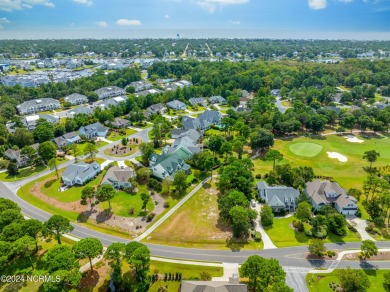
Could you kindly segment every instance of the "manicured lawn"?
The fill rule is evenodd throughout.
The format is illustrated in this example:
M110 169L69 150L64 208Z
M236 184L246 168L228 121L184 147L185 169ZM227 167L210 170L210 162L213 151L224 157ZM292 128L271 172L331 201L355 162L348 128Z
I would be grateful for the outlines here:
M210 273L214 277L219 277L223 275L223 267L212 267L199 265L189 265L173 263L164 262L156 261L151 261L150 270L153 274L156 270L161 275L165 275L165 273L170 273L177 274L175 272L182 273L182 279L194 279L199 278L200 272L206 272ZM180 286L180 281L170 281L158 280L149 288L149 292L157 292L160 287L168 287L168 291L178 291Z
M339 280L337 274L339 270L337 269L331 273L317 274L307 274L306 281L308 288L310 292L320 292L333 291L329 286L331 282L338 284ZM371 291L374 292L386 291L383 286L384 278L385 273L389 272L389 270L364 270L368 277L370 282L370 287L366 290L369 292Z
M138 187L139 191L136 195L132 195L122 191L118 191L115 195L113 199L111 200L111 204L112 210L115 215L126 217L136 217L143 216L144 214L142 207L141 193L147 193L146 185L139 185ZM151 197L147 205L147 211L148 213L152 212L154 208L154 203ZM108 209L108 202L103 202L99 204L99 208L104 209ZM129 214L129 210L134 207L134 214L132 215Z
M125 135L119 135L121 134L114 132L116 131L112 131L108 137L106 138L109 140L113 141L117 141L134 134L138 131L136 131L132 129L125 129L126 133Z
M365 141L362 143L355 143L347 142L345 137L334 135L330 135L325 137L315 138L302 137L291 140L276 140L273 149L280 151L284 156L284 160L279 163L290 163L293 167L304 166L308 166L312 167L316 175L327 176L331 176L343 187L347 189L354 187L362 189L363 183L368 174L362 168L369 166L368 162L362 159L364 152L372 149L380 150L380 156L374 164L376 167L390 165L390 138L385 136L379 135L375 137L363 136L356 136ZM315 157L305 157L296 155L290 150L290 146L297 143L315 143L324 147ZM255 159L255 173L263 175L269 172L272 168L272 162ZM348 162L340 162L336 159L328 158L327 151L340 153L348 158Z
M283 247L303 245L307 245L311 237L306 236L303 232L298 232L293 229L290 226L295 218L294 216L286 218L275 218L272 227L266 227L265 230L273 242L277 247ZM348 230L346 237L341 237L331 233L329 233L327 238L323 241L327 243L334 242L342 242L359 241L360 237L356 234L351 232Z
M96 141L95 144L97 147L98 148L100 148L106 145L108 145L108 143L104 141ZM79 146L79 152L83 155L84 155L84 151L85 147L87 144L88 143L80 143Z
M14 176L10 176L9 177L8 172L4 172L0 173L0 181L5 181L7 182L21 180L36 174L47 169L48 168L42 165L38 165L40 166L36 166L32 171L31 167L27 167L22 169L20 169L18 174ZM65 163L63 162L69 161L65 158L58 159L57 157L57 163L60 164Z
M292 153L296 155L307 157L313 157L320 153L323 148L323 146L315 143L294 143L296 144L291 144L289 148Z
M217 191L214 184L212 187L206 185L202 188L151 234L149 239L144 242L177 246L186 247L190 247L216 249L229 249L233 248L262 249L263 243L247 242L239 241L231 239L232 235L229 225L219 220L219 213L217 201Z
M80 200L81 196L81 193L84 188L88 186L95 187L99 185L104 176L105 172L103 171L93 180L83 186L74 186L64 191L60 192L59 187L61 186L61 182L57 178L55 174L40 188L41 192L48 196L56 199L61 202L74 202ZM58 173L61 176L62 171Z
M10 176L7 171L5 172L0 173L0 181L9 181L20 180L28 177L38 173L46 169L48 169L44 166L38 166L33 169L32 169L29 167L21 169L18 174L14 176Z

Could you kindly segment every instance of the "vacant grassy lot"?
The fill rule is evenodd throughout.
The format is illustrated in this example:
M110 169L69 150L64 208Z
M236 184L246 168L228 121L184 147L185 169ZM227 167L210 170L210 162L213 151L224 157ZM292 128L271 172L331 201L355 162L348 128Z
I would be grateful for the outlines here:
M214 249L246 248L255 249L262 249L262 243L236 241L231 239L232 235L230 227L226 223L219 220L219 213L217 201L217 191L214 184L213 186L206 185L201 189L189 200L151 234L151 237L145 242L186 247L194 247Z
M379 135L356 136L360 139L364 140L363 144L347 142L345 137L334 135L316 138L303 137L290 140L276 140L273 149L280 151L284 156L284 160L279 163L290 163L293 167L302 166L308 166L312 167L316 175L329 176L333 177L341 186L347 189L353 187L358 188L362 188L365 179L368 174L362 169L370 164L362 159L364 152L370 150L380 150L380 156L373 166L384 166L390 164L390 140L389 135L385 136ZM291 151L290 146L297 143L314 143L322 146L323 148L318 154L313 157L305 157L296 155ZM263 175L269 172L272 168L273 162L269 161L267 162L260 159L255 159L255 174L259 173ZM328 158L327 151L340 153L348 158L348 162L340 162L336 159Z
M107 138L107 139L113 141L117 141L127 137L136 133L138 131L131 129L123 129L127 132L126 133L125 135L121 135L113 130Z
M111 204L112 210L115 215L126 217L137 217L145 215L142 208L141 192L148 193L144 185L138 186L139 191L136 195L132 195L122 191L118 191L115 195L113 199L111 200ZM151 197L147 205L147 213L153 212L154 207L154 203ZM99 208L104 210L108 208L108 202L103 202L99 204ZM132 215L129 214L129 210L134 207L134 214Z
M283 247L303 245L307 245L311 237L306 236L303 232L298 232L293 229L290 226L295 218L293 215L292 217L277 219L279 218L274 219L272 227L265 228L266 232L277 247ZM353 233L348 230L347 236L343 237L338 236L332 233L329 233L327 238L323 241L328 242L343 242L358 241L361 239L357 233Z
M310 292L324 292L329 291L329 292L333 291L329 286L330 283L339 283L339 278L338 280L337 274L339 270L336 270L331 273L327 274L307 274L306 281L308 288ZM366 291L370 292L370 291L374 292L386 291L383 285L384 277L385 272L386 274L390 270L363 270L367 275L369 279L370 283L370 288Z
M151 272L158 271L158 274L163 275L166 273L171 273L176 274L176 272L182 273L182 279L192 279L199 278L200 272L206 272L210 273L214 277L219 277L223 275L223 268L219 267L202 266L200 262L199 265L189 265L172 263L156 261L151 261L150 270ZM180 285L180 281L169 281L159 280L154 283L149 289L148 291L157 292L160 287L168 287L168 291L178 291Z

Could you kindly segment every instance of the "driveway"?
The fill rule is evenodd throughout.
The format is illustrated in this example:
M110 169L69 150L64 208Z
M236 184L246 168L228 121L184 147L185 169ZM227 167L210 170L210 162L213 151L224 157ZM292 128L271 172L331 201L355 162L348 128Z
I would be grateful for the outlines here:
M362 239L362 241L364 240L368 240L377 241L372 237L371 237L365 229L367 226L367 221L359 218L357 217L351 217L347 219L351 224L352 225L356 228Z
M256 203L256 207L252 207L258 214L258 216L254 223L255 225L255 230L261 233L262 237L262 240L264 244L264 249L275 249L277 248L273 243L269 236L268 235L265 231L263 227L260 222L260 218L261 206L259 203Z

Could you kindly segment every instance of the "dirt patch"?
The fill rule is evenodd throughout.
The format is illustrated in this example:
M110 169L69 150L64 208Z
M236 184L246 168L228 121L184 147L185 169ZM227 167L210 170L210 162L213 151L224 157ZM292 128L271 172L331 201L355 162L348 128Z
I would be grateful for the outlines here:
M83 277L79 285L79 291L108 291L108 289L110 278L111 269L106 261L99 261L94 267L93 271L89 270L83 273Z
M67 211L75 212L79 214L79 222L93 221L91 223L110 229L118 229L125 232L129 232L134 237L143 232L144 232L146 227L153 222L146 222L146 217L127 217L117 216L113 214L108 210L102 210L98 205L90 209L90 206L81 205L79 201L71 202L69 203L61 202L42 193L41 188L44 185L52 182L53 176L46 179L33 185L30 190L31 194L40 200L46 202L55 207ZM165 199L160 194L154 194L152 198L154 202L158 202L153 211L156 217L163 212Z

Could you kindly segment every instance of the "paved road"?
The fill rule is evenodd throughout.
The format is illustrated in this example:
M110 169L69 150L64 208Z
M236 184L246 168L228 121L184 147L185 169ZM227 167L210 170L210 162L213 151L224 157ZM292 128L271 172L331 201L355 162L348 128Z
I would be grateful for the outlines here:
M276 105L281 113L285 113L288 108L289 107L285 107L282 103L281 97L277 97L276 100Z

